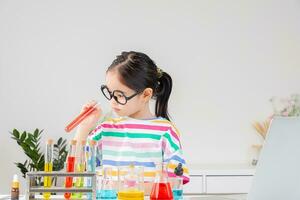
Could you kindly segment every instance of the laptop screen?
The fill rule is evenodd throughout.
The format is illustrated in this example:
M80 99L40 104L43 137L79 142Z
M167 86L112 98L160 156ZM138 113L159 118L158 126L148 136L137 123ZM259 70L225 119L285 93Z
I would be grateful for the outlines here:
M271 125L261 152L256 171L248 197L248 200L300 200L300 117L279 117L272 120Z

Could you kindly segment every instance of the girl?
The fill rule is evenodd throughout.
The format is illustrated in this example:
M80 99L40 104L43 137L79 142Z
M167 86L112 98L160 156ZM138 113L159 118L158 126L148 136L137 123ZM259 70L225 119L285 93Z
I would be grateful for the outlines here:
M170 121L168 110L168 102L172 88L172 79L168 74L157 67L153 60L143 53L130 51L132 52L124 52L116 58L108 68L106 74L106 84L101 86L101 90L104 96L110 101L110 105L113 110L119 117L107 120L94 128L101 115L101 109L98 108L82 122L78 127L75 138L78 142L87 138L98 141L98 145L102 152L102 162L103 166L110 166L116 172L118 166L128 165L132 164L144 167L144 179L151 181L155 173L155 163L160 162L168 162L168 176L182 175L184 184L189 181L188 172L184 158L183 158L179 132ZM156 100L155 109L155 115L150 111L149 102L152 97ZM91 102L83 106L82 111L96 104L96 102Z

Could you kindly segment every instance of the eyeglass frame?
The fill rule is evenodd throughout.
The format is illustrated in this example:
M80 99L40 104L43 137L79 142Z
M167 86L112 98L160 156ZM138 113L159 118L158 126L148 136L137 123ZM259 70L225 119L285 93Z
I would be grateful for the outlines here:
M126 96L123 91L117 90L113 90L115 91L110 92L109 88L105 85L101 85L101 91L105 98L109 100L111 100L114 96L114 100L119 104L124 105L131 99L137 95L141 93L141 91L137 91L137 92L130 96ZM120 93L124 96L126 101L125 102L124 104L119 102L118 99L119 98L114 95L115 92L119 92ZM107 90L110 96L110 98L107 97L104 92L104 89L108 89Z

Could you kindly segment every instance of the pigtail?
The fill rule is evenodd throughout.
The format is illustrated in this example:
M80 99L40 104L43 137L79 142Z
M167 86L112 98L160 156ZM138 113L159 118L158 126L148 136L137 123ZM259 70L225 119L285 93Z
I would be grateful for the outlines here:
M168 73L160 71L161 69L158 68L158 77L159 75L158 81L158 85L156 91L156 97L155 112L156 116L161 117L163 117L169 120L170 120L170 117L168 111L168 103L169 99L172 89L172 79L170 75Z

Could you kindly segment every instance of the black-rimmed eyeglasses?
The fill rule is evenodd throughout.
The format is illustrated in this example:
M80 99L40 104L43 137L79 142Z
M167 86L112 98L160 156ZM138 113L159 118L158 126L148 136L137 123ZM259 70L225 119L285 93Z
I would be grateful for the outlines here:
M106 85L101 85L101 90L104 96L109 100L112 100L110 99L114 98L114 100L118 103L122 105L125 105L127 102L128 101L140 93L141 92L137 92L132 95L127 97L124 93L125 92L123 92L119 90L115 90L111 92Z

